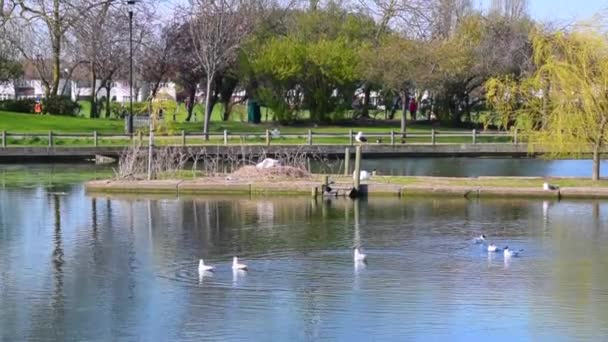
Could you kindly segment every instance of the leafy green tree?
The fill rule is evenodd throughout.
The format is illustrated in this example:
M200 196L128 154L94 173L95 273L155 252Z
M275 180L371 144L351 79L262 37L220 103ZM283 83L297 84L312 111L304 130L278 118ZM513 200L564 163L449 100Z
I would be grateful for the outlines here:
M516 121L517 126L525 132L532 150L538 146L548 148L553 156L593 153L593 180L600 180L600 155L608 142L608 40L604 34L591 30L569 33L537 34L534 39L534 63L537 70L529 77L521 80L505 77L493 79L487 83L488 93L488 100L503 118L502 122Z

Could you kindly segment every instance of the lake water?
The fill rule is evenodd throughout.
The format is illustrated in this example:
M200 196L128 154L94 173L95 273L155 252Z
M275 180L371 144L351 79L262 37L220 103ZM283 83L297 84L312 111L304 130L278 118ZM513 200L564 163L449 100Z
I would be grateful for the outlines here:
M554 177L591 177L592 171L592 160L557 160L522 158L390 158L386 159L363 159L362 168L368 170L377 169L380 174L391 175L428 176L457 177L497 176ZM608 161L601 161L601 177L608 177Z
M551 202L520 200L390 199L312 201L307 198L246 198L242 197L170 198L119 197L114 199L87 197L81 184L54 187L53 194L43 187L7 187L0 190L0 341L309 341L434 340L467 341L484 338L496 341L559 341L604 340L608 337L608 202ZM483 233L499 245L524 250L522 257L507 260L472 243L470 238ZM350 248L361 244L368 254L368 265L354 265ZM234 274L230 268L231 257L237 253L251 271ZM197 260L201 258L218 268L214 274L198 277Z

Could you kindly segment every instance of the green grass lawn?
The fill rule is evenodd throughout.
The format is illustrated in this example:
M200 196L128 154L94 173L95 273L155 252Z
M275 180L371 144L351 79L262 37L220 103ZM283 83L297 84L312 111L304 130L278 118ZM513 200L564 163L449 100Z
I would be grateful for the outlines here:
M99 132L112 133L122 132L124 127L123 121L119 120L92 119L62 116L40 115L5 112L0 111L0 131L24 133L46 133L51 130L64 133L87 133L96 130Z
M230 132L230 144L265 144L265 130L278 128L283 136L289 134L296 136L273 139L271 144L306 144L308 130L312 130L314 134L336 133L344 135L339 137L313 137L314 144L349 144L347 133L351 130L355 132L362 131L368 135L371 143L376 143L376 139L381 139L383 144L390 143L390 136L377 137L369 136L374 134L388 134L392 131L399 132L399 122L395 121L362 127L353 127L330 125L296 124L292 126L281 126L274 122L266 122L256 125L240 121L238 110L244 110L244 106L239 106L229 121L221 121L221 107L214 111L210 131L214 135L209 142L203 141L200 135L187 138L188 144L223 144L223 130ZM26 133L45 134L52 130L55 134L68 133L83 133L92 136L79 138L56 137L54 141L56 145L91 146L93 130L99 133L124 133L124 121L120 119L92 119L81 117L76 117L24 114L0 111L0 130L12 133ZM176 121L173 121L173 115L165 115L163 133L158 134L157 144L180 144L182 139L162 139L163 134L179 135L182 130L190 134L200 134L202 130L202 121L184 123L186 114L184 109L177 110ZM469 130L437 127L437 143L470 143L472 139ZM8 137L8 145L36 146L47 145L48 141L45 136L25 138ZM431 129L430 125L410 124L406 127L408 134L430 134ZM100 137L99 145L128 145L129 139L109 139ZM509 142L509 137L488 137L478 136L478 142ZM406 143L430 143L430 137L407 137ZM459 137L441 136L447 133L461 133L466 135ZM402 139L396 134L395 143L400 144ZM198 106L199 116L202 116L202 108Z

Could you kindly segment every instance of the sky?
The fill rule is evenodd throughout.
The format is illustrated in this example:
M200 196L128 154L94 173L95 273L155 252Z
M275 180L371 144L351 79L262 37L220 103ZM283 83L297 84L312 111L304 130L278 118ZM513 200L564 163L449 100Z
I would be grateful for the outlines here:
M608 9L608 1L604 0L529 0L530 12L533 18L542 21L578 21L591 18L593 15L604 10ZM480 3L485 7L489 6L490 0L480 0Z

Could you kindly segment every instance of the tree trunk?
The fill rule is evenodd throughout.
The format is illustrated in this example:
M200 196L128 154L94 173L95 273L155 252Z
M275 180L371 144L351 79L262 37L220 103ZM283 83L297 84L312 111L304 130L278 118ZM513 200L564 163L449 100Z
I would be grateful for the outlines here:
M211 90L213 78L213 74L209 74L207 77L206 91L205 98L205 113L203 130L205 142L209 140L208 132L209 134L209 122L211 118L210 101L211 103Z
M194 103L196 95L196 87L195 87L191 89L189 95L189 105L187 108L187 114L186 122L190 122L192 117L194 106L195 105Z
M600 180L600 156L601 158L600 152L600 148L598 147L594 147L593 156L593 166L592 181L596 181Z
M110 87L106 87L106 118L110 118L111 116L111 100L110 95L111 89Z
M402 105L402 112L403 110L401 121L401 132L403 135L403 137L405 137L406 127L406 122L407 110L409 102L407 91L403 91L401 97L402 95L402 101L401 99Z
M96 118L97 116L96 99L96 72L94 64L94 62L91 62L91 86L90 84L91 89L90 104L91 105L90 112L90 118Z
M61 74L60 63L61 43L62 37L61 26L62 22L60 16L60 0L53 0L53 21L51 33L53 35L52 44L52 75L53 77L50 92L50 96L58 96L59 81Z
M230 118L231 111L231 107L230 100L226 100L222 99L223 113L222 121L228 121Z

